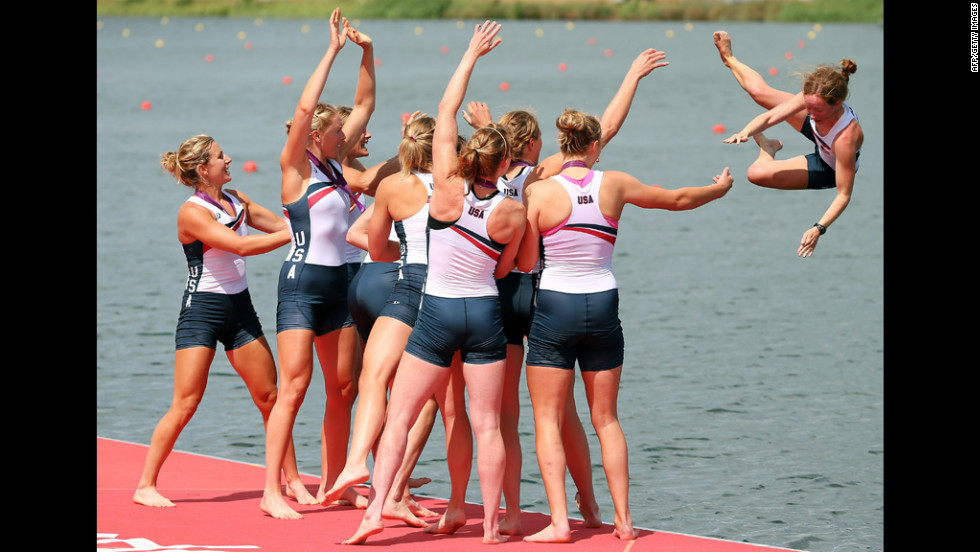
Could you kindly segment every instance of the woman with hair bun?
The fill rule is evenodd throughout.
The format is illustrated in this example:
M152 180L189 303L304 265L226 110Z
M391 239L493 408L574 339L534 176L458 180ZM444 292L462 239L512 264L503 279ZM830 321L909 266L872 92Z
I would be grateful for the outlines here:
M194 414L203 396L218 340L224 345L230 363L242 378L266 425L277 398L277 376L275 362L250 298L246 276L246 256L262 254L289 243L290 236L284 220L251 200L243 192L223 188L232 178L228 168L232 160L209 135L198 135L184 141L176 151L163 154L160 165L182 184L195 191L179 208L176 233L186 256L189 272L177 326L173 401L168 411L155 428L142 475L133 499L135 503L155 507L174 507L173 503L157 491L157 478L180 433ZM282 466L288 489L303 499L312 500L299 477L291 438L287 434L285 456ZM265 233L249 236L249 226Z
M578 362L589 404L591 421L599 439L602 461L614 508L614 535L623 540L636 538L628 503L629 477L627 444L617 413L618 393L624 357L623 332L618 315L619 292L612 270L612 255L622 211L627 203L646 209L689 210L724 196L733 184L727 167L709 185L671 190L646 185L625 172L591 170L600 155L602 141L600 121L593 116L569 109L557 118L558 140L563 159L561 173L526 188L527 225L518 256L518 268L527 272L543 260L528 344L526 379L534 413L535 439L538 461L551 513L551 525L523 540L534 542L569 542L570 536L565 490L566 459L560 430L564 423L566 397L574 379L574 366Z
M795 94L775 89L768 85L760 74L736 59L732 52L730 35L724 31L716 31L713 36L723 62L729 68L739 84L755 102L769 111L756 117L740 131L723 142L738 144L753 136L760 148L758 157L747 171L748 181L763 187L787 190L836 188L837 193L830 206L811 228L804 232L798 251L800 257L812 256L818 240L847 207L851 197L864 135L855 112L847 103L849 76L857 71L857 65L850 59L841 60L839 67L822 65L803 76L802 91ZM780 140L766 138L762 131L785 121L815 144L815 153L776 161L775 154L784 146Z
M460 352L469 407L469 415L477 446L477 466L484 508L483 543L502 543L498 517L505 460L499 422L507 343L503 331L495 279L511 271L524 228L525 212L522 204L499 193L495 182L508 168L511 155L505 131L495 125L482 128L457 152L458 129L456 118L476 61L501 43L496 37L501 25L490 20L476 26L469 45L440 102L433 139L433 188L429 209L429 254L424 296L417 320L394 377L386 422L375 463L368 506L357 532L345 544L357 544L383 530L382 508L406 449L408 431L425 403L438 389L446 387L454 354ZM443 533L466 524L465 511L451 516L447 510L438 526Z
M378 186L374 202L369 209L366 236L369 255L374 259L399 259L399 274L383 308L372 325L365 349L363 368L358 384L359 394L347 463L334 485L327 493L327 499L338 496L348 487L369 480L367 458L381 433L385 420L388 389L418 316L427 270L428 207L433 186L432 153L435 119L427 116L413 117L406 125L398 151L402 172L383 179ZM453 493L450 504L463 508L472 455L463 453L472 449L471 431L465 411L459 363L454 361L450 386L435 390L436 398L428 400L410 434L405 460L383 507L383 518L399 519L413 526L427 526L417 515L433 515L412 502L407 492L408 479L434 421L436 405L440 406L447 436L457 453L449 456ZM390 240L393 227L398 240Z

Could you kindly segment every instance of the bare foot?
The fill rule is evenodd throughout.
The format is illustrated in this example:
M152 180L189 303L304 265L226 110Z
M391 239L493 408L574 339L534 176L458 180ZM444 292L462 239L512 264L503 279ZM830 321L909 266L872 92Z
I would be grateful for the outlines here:
M570 530L568 526L560 529L551 524L549 525L537 533L526 537L522 540L529 542L562 543L570 541Z
M406 500L406 503L412 513L418 517L435 517L439 516L439 514L430 510L427 508L420 505L410 494Z
M431 478L425 477L419 478L409 478L408 483L408 488L417 488L422 486L431 482Z
M714 44L718 50L724 65L729 66L729 59L735 58L734 57L731 47L731 40L729 34L725 31L715 31L713 35Z
M364 543L368 537L383 531L384 527L382 520L377 522L365 519L363 519L356 533L350 538L341 543L347 545L349 544L354 545Z
M267 514L276 519L301 519L303 516L289 507L281 495L273 495L268 493L264 493L260 503L260 509Z
M451 534L466 524L466 517L464 512L458 510L453 512L446 511L438 522L425 528L425 533L436 534Z
M513 536L513 535L522 535L522 527L519 515L515 516L514 520L509 518L511 517L505 515L504 519L500 521L499 531L501 534Z
M499 531L484 531L483 544L499 544L507 541L507 539L503 538L499 532Z
M139 487L135 492L133 498L133 502L139 504L152 507L175 507L174 503L160 494L155 487L146 487L141 489Z
M760 148L771 156L775 156L775 153L782 149L783 143L777 139L768 139L761 133L757 133L754 138Z
M344 501L358 509L366 509L368 503L368 499L360 494L352 487L348 487L341 497L340 501L344 502Z
M313 495L312 495L299 478L291 482L287 481L286 488L286 495L289 497L294 499L301 504L308 505L313 505L319 503Z
M580 493L577 492L575 496L575 502L583 519L585 526L591 528L601 527L602 523L599 511L598 504L593 502L590 507L588 504L585 508L581 502Z
M324 505L328 505L339 499L342 495L346 496L350 487L364 482L368 480L371 475L365 466L360 466L359 468L349 471L346 467L337 478L331 488L322 495L318 494L319 502Z
M428 527L428 523L418 518L411 510L405 501L396 501L386 500L382 510L382 517L386 519L392 519L400 521L414 527Z
M637 538L638 534L634 529L631 524L627 524L621 527L617 525L613 533L613 535L622 540L633 540Z

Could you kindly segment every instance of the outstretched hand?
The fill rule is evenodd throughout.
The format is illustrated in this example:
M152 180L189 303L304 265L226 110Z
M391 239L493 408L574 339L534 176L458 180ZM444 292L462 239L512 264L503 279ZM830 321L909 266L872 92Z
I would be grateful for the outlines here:
M403 117L401 129L401 134L402 138L406 138L405 132L408 126L413 122L418 119L429 116L427 114L417 110L411 114L407 117Z
M471 101L467 105L468 113L465 109L462 112L463 119L474 128L479 129L492 123L491 115L487 104L484 102Z
M482 24L475 27L473 36L467 50L474 53L478 56L482 56L491 51L501 43L500 39L493 40L502 26L495 21L487 20Z
M803 257L808 257L812 255L816 246L821 233L817 227L813 227L805 232L801 240L801 244L798 250L798 256Z
M737 144L742 143L748 141L750 137L741 133L737 133L726 139L722 141L724 143L733 144L731 143Z
M640 79L650 74L654 69L667 66L669 62L663 61L666 56L665 52L651 48L640 53L631 65L630 72L636 75L637 78Z
M730 173L730 167L725 167L722 172L722 173L713 177L713 181L717 184L722 184L726 186L730 189L734 181L734 179Z
M347 34L342 26L347 19L342 18L340 8L338 7L333 10L330 19L330 47L338 50L342 49L346 42Z
M345 16L343 19L343 28L346 36L350 38L354 43L364 48L371 46L373 43L372 39L366 34L356 29L351 25Z

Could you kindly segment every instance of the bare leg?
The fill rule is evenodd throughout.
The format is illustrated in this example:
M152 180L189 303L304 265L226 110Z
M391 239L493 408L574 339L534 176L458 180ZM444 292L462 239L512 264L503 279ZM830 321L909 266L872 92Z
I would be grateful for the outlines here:
M522 465L522 452L518 427L520 413L519 392L524 354L523 344L507 344L506 372L504 382L504 391L501 406L500 424L506 458L503 488L503 494L506 505L504 517L500 524L500 533L506 535L522 535L520 501L520 489Z
M347 335L349 341L342 347L342 339L345 330L341 329L316 338L315 346L324 378L324 382L327 399L321 431L321 444L322 474L318 498L324 488L331 486L342 470L346 461L351 428L351 413L357 393L353 359L350 349L350 338L356 338L356 332ZM354 504L362 498L355 490L351 489L341 497Z
M627 443L618 419L617 402L622 366L610 370L591 372L582 372L593 424L598 436L602 453L602 461L614 507L614 535L623 540L631 540L637 537L632 521L628 503L629 485L629 472Z
M527 381L534 414L535 435L538 463L548 500L551 517L551 524L535 534L525 537L524 541L535 542L570 542L570 530L567 511L565 487L566 457L561 435L565 417L567 396L572 386L575 371L549 367L527 366Z
M407 447L402 464L396 476L390 493L383 508L382 516L387 519L396 519L416 527L425 527L429 524L419 518L416 512L422 509L413 509L409 488L409 479L427 440L433 426L438 407L435 399L430 399L426 403L409 433Z
M768 110L792 98L795 94L773 88L765 80L762 75L747 65L739 61L732 52L731 39L726 31L716 31L713 35L714 42L725 66L729 68L738 83L758 105ZM798 131L801 127L806 116L805 111L790 118L785 121Z
M578 490L575 497L575 502L583 518L586 527L600 527L602 523L593 485L591 458L588 440L583 426L576 409L573 390L574 379L570 383L565 404L565 412L561 429L562 440L569 472Z
M451 487L451 492L447 507L439 521L424 530L428 533L447 534L452 533L466 524L465 503L466 492L472 469L473 447L473 435L465 405L465 383L463 377L461 363L457 352L450 370L450 376L446 386L436 390L435 396L440 408L445 430L447 462Z
M274 518L283 519L298 519L303 516L291 509L283 498L280 475L291 438L293 425L299 409L303 402L312 377L313 361L312 354L314 337L312 331L304 330L288 330L277 333L277 346L281 379L276 402L270 414L266 429L266 475L260 509Z
M206 387L208 371L215 353L214 349L203 347L194 347L175 351L174 390L171 407L158 423L154 431L142 474L133 498L135 503L153 507L174 507L173 503L157 491L157 478L164 462L171 452L180 433L196 411Z
M806 189L808 184L807 160L803 155L784 160L775 160L775 154L782 149L782 142L775 139L768 139L760 133L753 136L760 147L759 156L749 167L747 171L747 179L751 182L762 187L787 190Z
M392 488L393 483L406 451L409 431L429 397L438 389L446 384L449 373L447 369L427 363L405 352L396 374L392 389L388 419L381 437L378 454L376 458L368 504L359 527L351 538L345 540L342 544L362 544L369 537L382 531L384 527L382 516L383 506Z
M338 498L351 486L365 482L371 477L367 465L367 459L379 436L384 422L389 387L412 329L405 323L393 318L385 316L377 319L365 347L362 370L358 384L359 401L356 408L350 448L345 465L333 484L320 498L322 503L329 504Z
M463 363L463 372L466 385L470 416L477 447L477 467L484 512L484 532L483 543L498 543L506 541L499 533L499 511L506 458L500 427L500 408L506 364L505 359L491 363L475 365Z

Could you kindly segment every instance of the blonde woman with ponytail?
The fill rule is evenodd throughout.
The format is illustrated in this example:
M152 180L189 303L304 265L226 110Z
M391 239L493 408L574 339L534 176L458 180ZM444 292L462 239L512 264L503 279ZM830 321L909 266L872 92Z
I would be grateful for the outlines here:
M498 518L505 459L499 422L507 343L503 331L495 278L511 271L524 228L525 212L521 204L498 193L495 184L510 164L509 142L503 130L495 126L480 129L457 151L458 128L456 121L476 61L501 43L495 39L501 25L490 20L476 26L469 45L440 102L433 139L433 188L429 209L429 255L424 297L415 325L394 377L386 422L375 463L368 506L356 534L344 543L360 543L383 529L382 508L406 450L409 429L429 398L449 383L453 356L459 351L462 362L471 422L477 445L477 466L484 508L483 543L503 543ZM465 512L449 508L433 532L451 532L466 524Z
M367 466L367 457L376 443L385 422L387 392L419 313L427 269L428 204L432 189L432 148L435 120L427 115L413 119L406 125L398 152L402 171L381 181L369 213L367 236L368 251L372 259L399 259L399 275L385 305L372 326L365 350L363 370L358 383L359 395L347 464L326 498L340 496L346 487L367 481L370 476ZM383 518L401 520L413 526L424 527L428 524L417 516L434 514L418 507L407 493L408 479L427 438L439 404L448 439L455 453L448 458L454 493L449 502L462 508L469 476L472 446L471 431L465 411L459 362L453 362L451 385L435 390L436 397L427 401L410 435L405 459L383 507ZM399 242L389 239L394 226Z
M763 187L786 190L825 189L836 188L836 195L830 206L803 235L797 252L802 258L812 255L819 239L846 208L851 198L864 135L853 108L844 101L848 96L849 76L857 71L857 64L849 59L841 60L839 66L822 65L803 75L802 91L795 94L775 89L768 85L760 74L738 60L732 52L730 35L724 31L716 31L713 37L723 61L741 86L756 103L768 111L756 117L741 130L723 142L734 144L746 142L752 136L760 148L757 160L748 168L747 177L750 182ZM781 122L786 122L815 144L813 153L776 161L775 154L784 147L781 141L764 137L763 131Z
M266 424L277 397L277 378L275 361L251 302L246 275L246 257L268 252L289 243L289 233L284 220L251 200L243 192L223 188L232 178L229 168L232 160L210 136L198 135L184 141L176 152L164 153L160 165L182 184L193 190L193 195L182 204L177 215L177 235L185 253L188 266L188 275L177 326L173 397L171 406L154 430L143 472L133 499L134 503L154 507L174 507L173 503L157 490L158 475L182 430L191 419L205 392L209 370L219 341L223 344L230 363L242 378ZM299 477L291 438L287 434L281 471L291 492L312 500ZM264 233L249 236L248 226Z

